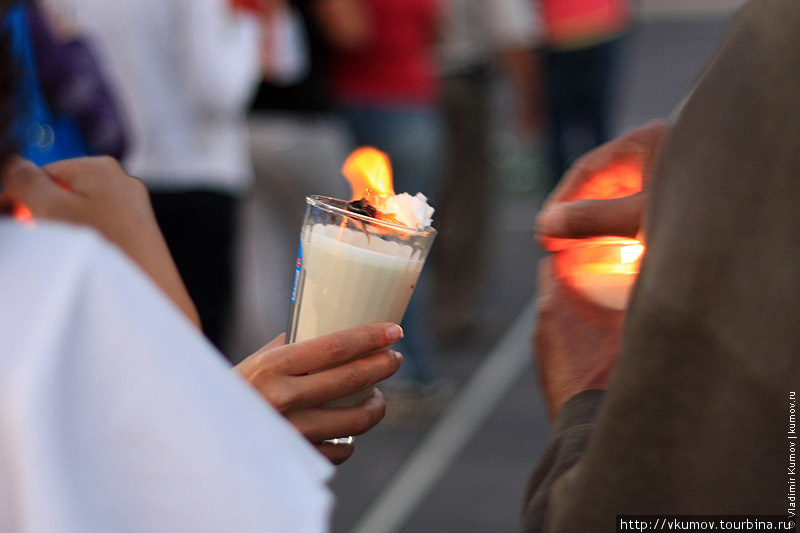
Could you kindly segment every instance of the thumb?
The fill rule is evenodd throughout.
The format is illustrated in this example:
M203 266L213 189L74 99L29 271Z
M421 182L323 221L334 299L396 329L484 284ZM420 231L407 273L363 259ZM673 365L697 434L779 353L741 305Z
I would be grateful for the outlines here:
M632 195L620 198L600 200L579 200L557 204L545 209L537 216L536 225L537 240L544 249L555 250L563 247L562 239L574 239L605 236L635 237L639 233L644 200L644 194L640 192Z

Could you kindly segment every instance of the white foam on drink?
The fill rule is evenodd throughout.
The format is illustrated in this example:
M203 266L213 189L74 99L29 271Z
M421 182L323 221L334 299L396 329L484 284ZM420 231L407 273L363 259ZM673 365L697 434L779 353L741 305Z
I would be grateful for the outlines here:
M432 223L432 217L435 209L427 203L427 197L421 193L417 193L414 197L407 193L401 193L385 197L379 197L376 208L383 213L394 215L401 224L407 227L418 229L423 229L429 227Z

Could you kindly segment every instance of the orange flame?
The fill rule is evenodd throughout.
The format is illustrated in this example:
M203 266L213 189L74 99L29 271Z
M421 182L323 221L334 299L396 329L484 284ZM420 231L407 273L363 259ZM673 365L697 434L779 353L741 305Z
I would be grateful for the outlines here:
M629 264L634 263L641 257L644 251L644 246L638 241L631 241L635 243L633 244L625 245L620 247L620 257L621 263Z
M372 147L365 146L357 149L347 158L342 168L342 173L351 186L351 201L366 198L369 204L376 205L376 198L382 196L389 196L394 194L391 165L388 155Z

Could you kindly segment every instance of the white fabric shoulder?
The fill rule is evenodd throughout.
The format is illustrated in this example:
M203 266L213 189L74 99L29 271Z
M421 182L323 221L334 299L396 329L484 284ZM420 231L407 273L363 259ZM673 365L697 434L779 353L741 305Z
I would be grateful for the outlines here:
M325 482L332 468L278 413L267 406L251 388L230 371L218 353L126 258L91 232L43 223L29 230L7 221L0 221L0 395L0 530L6 533L167 532L313 533L326 531L332 498Z

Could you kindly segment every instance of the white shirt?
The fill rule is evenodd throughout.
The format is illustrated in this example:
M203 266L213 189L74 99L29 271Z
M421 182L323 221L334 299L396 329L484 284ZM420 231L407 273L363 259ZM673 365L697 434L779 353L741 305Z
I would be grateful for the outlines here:
M132 150L123 162L127 172L141 178L150 185L180 190L200 186L241 194L252 182L252 173L246 129L245 108L256 87L259 76L259 31L256 19L240 15L234 16L227 0L45 0L48 7L73 25L76 31L90 39L109 78L118 90L120 102L132 126Z
M543 29L536 4L530 0L445 0L445 17L444 30L438 53L444 74L456 73L460 70L492 62L500 51L516 48L532 48L541 40Z
M131 262L89 230L42 223L30 230L6 219L0 221L0 475L0 530L4 533L199 532L228 533L316 533L326 531L332 497L325 483L333 467L224 363L222 357Z

